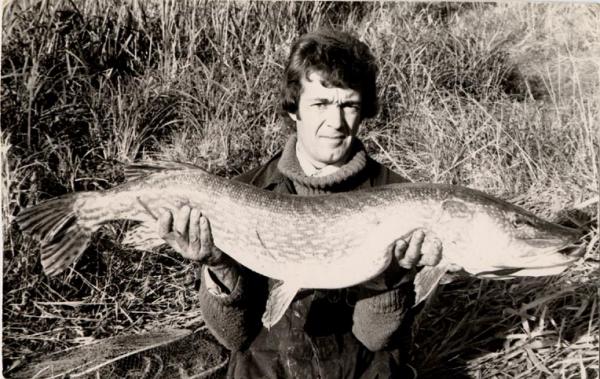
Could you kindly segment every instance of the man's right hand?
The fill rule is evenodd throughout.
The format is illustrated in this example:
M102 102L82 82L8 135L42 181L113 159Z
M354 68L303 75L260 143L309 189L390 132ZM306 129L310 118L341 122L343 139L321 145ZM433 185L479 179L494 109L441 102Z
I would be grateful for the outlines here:
M165 240L173 249L180 253L183 257L197 261L210 267L210 270L205 270L205 275L210 275L210 280L205 279L208 291L218 296L226 296L231 293L238 279L239 272L237 263L214 245L209 220L197 209L192 209L188 206L182 206L174 215L168 210L161 214L158 220L159 236Z
M207 218L202 215L200 211L196 208L192 209L188 206L183 206L173 214L168 210L161 214L158 220L158 234L162 238L176 251L186 258L197 261L203 264L207 264L211 266L223 263L224 259L224 253L214 246L210 224Z

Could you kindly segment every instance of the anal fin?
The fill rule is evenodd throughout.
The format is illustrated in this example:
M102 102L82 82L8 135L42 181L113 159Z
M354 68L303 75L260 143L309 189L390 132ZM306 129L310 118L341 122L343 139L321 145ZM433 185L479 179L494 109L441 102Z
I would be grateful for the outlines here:
M266 305L265 311L262 317L262 323L268 330L279 321L293 300L295 296L300 289L300 287L295 284L288 282L281 282L281 283L273 287L270 292Z

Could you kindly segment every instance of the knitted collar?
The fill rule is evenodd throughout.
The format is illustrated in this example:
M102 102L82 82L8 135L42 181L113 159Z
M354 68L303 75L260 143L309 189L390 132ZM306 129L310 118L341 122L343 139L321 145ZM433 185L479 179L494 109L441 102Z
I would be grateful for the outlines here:
M317 177L308 177L301 168L296 155L296 150L297 136L293 135L287 142L285 146L277 166L281 173L296 183L319 190L325 190L336 186L356 177L366 166L367 158L366 152L363 145L358 139L354 138L351 147L352 151L350 155L350 160L339 168L338 170L329 175Z
M344 164L347 157L344 157L344 163L339 162L334 164L326 165L318 168L314 165L312 161L308 155L304 150L298 141L296 144L296 157L300 166L305 174L310 177L317 176L326 176L331 174L337 171Z

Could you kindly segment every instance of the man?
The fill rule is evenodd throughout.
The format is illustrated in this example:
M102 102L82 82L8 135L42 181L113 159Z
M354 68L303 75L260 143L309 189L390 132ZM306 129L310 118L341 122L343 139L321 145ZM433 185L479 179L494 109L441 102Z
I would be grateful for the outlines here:
M228 374L231 378L376 378L413 378L417 375L407 363L412 317L414 268L418 265L436 265L440 259L441 247L437 244L424 244L424 233L416 232L404 240L400 239L389 248L396 258L381 276L353 288L337 290L305 290L298 294L281 320L269 330L262 327L261 319L269 289L274 285L273 280L261 276L239 265L213 245L209 221L201 215L199 210L185 207L174 215L167 212L159 220L160 235L184 256L204 263L200 299L205 321L217 339L232 351ZM371 159L356 136L361 122L375 115L377 108L376 85L377 65L367 46L348 34L332 32L317 32L304 35L293 45L283 79L282 108L295 123L297 133L289 139L284 149L267 163L240 176L236 179L270 191L302 195L313 195L361 189L392 183L405 182L403 178Z

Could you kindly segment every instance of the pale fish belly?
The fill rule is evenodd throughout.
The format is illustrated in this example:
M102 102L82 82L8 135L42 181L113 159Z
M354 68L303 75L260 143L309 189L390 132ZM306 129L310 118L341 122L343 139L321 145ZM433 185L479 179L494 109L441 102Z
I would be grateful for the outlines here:
M386 209L377 209L364 202L355 204L351 207L341 203L343 198L332 203L331 198L308 202L301 197L287 197L284 202L276 198L265 203L264 198L246 199L241 207L238 197L220 196L205 207L205 212L212 222L215 244L245 266L266 276L286 281L292 279L305 287L320 288L339 288L356 284L369 279L381 272L388 265L387 247L397 237L398 231L392 229L390 223L381 223L384 219L379 213ZM346 201L355 201L349 197Z
M213 237L216 245L243 265L266 276L281 280L288 280L292 278L304 287L321 288L339 288L360 283L380 273L389 264L389 258L386 254L388 246L404 233L415 227L415 217L404 217L412 208L411 201L402 203L402 210L390 205L398 202L391 201L389 192L376 192L307 199L300 196L265 196L264 192L228 182L224 183L217 179L198 183L180 182L176 180L160 182L160 188L141 185L128 187L119 191L110 191L80 207L83 222L95 222L121 218L137 220L152 224L164 209L174 212L184 205L200 209L211 222ZM412 220L409 225L403 225L408 220Z

